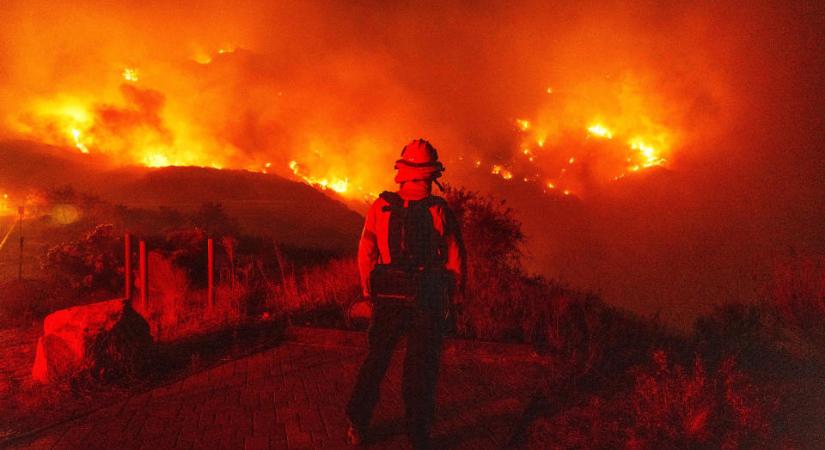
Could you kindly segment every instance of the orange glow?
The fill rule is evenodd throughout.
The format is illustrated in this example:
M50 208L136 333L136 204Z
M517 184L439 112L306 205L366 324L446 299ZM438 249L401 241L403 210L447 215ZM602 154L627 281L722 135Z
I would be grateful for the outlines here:
M640 81L629 75L617 82L583 82L578 86L566 88L560 94L553 89L547 89L546 104L530 119L518 119L522 150L530 166L515 166L517 172L537 173L542 178L548 177L555 180L548 189L558 188L566 195L584 193L600 184L610 183L632 173L659 166L667 166L668 156L673 150L681 133L656 117L659 110L663 116L668 112L657 92L645 90Z
M75 147L79 149L82 153L87 153L88 155L89 151L85 144L82 143L80 137L81 134L79 130L75 128L71 128L71 132L75 145Z
M672 111L685 109L681 92L664 89L655 66L642 61L614 66L587 56L587 47L554 47L560 59L530 62L514 78L504 57L501 76L481 78L464 105L450 109L432 106L456 102L441 95L458 91L437 85L441 80L457 80L462 68L429 67L421 75L424 85L400 75L392 56L353 45L325 52L307 27L285 28L283 36L258 35L265 14L239 13L231 27L217 29L177 11L147 13L157 27L158 37L106 10L84 13L73 26L60 25L46 39L31 32L23 19L31 14L22 5L6 30L0 32L12 45L17 73L0 87L0 93L6 100L0 112L0 135L45 143L108 158L113 165L176 166L184 165L238 169L283 176L353 198L392 187L392 162L406 141L421 134L435 143L450 168L444 181L462 184L468 180L454 179L475 168L501 179L534 183L537 191L546 190L543 180L552 179L555 189L583 195L596 186L648 168L670 165L685 133L683 116ZM43 5L43 18L59 17L59 3ZM490 133L474 142L469 138L483 127ZM57 48L66 48L66 60L52 56ZM124 10L122 15L139 23L144 19ZM475 118L480 106L490 108ZM601 41L592 48L602 54Z
M603 125L597 123L592 125L587 128L588 133L594 136L608 139L612 139L613 133Z
M13 214L13 209L9 205L9 197L7 193L4 193L0 199L0 216L5 216Z
M309 185L317 187L323 190L329 189L340 194L344 194L348 192L350 183L347 178L320 178L308 175L303 172L299 164L294 160L289 162L289 167L293 174L300 178Z
M491 170L491 174L500 176L503 180L509 180L513 178L513 173L509 170L500 165L497 164L492 166Z
M151 153L144 156L143 164L149 167L164 167L172 165L170 161L167 156L161 153Z
M132 82L138 82L139 80L138 73L137 69L133 68L128 68L128 67L123 70L122 76L125 81Z
M631 148L638 151L642 162L642 167L649 167L658 165L662 165L665 161L659 154L657 150L640 139L637 138L630 141L629 144Z

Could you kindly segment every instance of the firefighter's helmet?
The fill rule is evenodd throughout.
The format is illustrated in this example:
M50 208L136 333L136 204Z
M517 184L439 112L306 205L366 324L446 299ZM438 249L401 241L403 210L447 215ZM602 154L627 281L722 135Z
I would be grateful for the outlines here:
M395 167L399 172L396 178L397 182L415 179L425 179L434 180L440 177L445 169L443 165L438 159L438 154L436 149L427 141L423 139L415 139L409 143L402 149L401 158L396 161Z

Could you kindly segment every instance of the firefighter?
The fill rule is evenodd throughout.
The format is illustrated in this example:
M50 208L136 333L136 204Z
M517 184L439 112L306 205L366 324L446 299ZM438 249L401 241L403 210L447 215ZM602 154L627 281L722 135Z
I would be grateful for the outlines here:
M435 406L435 389L439 368L446 313L454 309L459 292L463 290L465 258L458 224L443 198L432 195L432 187L444 170L435 148L422 138L406 144L395 166L399 191L382 193L369 209L359 244L358 263L364 297L373 304L373 312L368 334L368 354L360 369L346 411L349 421L348 437L351 443L356 445L362 442L374 408L379 398L379 388L399 338L406 334L407 346L404 362L402 385L408 433L414 448L428 448Z

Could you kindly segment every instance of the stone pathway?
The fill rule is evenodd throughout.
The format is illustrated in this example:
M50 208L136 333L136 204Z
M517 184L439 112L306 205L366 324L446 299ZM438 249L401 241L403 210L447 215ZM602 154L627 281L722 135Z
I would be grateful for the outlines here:
M364 333L296 328L289 330L287 341L272 349L200 372L170 385L142 393L14 444L13 448L76 449L198 449L202 448L251 449L324 449L347 448L344 409L357 369L366 354ZM434 438L435 448L490 449L507 448L547 366L525 346L485 344L449 340L446 344L438 388L438 402ZM410 448L404 432L400 381L403 352L397 351L382 388L382 396L371 426L369 448L382 449Z

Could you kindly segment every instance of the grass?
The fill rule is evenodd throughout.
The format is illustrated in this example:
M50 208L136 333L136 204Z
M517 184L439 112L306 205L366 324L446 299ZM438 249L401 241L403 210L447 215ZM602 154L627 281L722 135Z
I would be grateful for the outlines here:
M765 296L744 304L725 304L697 320L692 334L676 333L652 318L641 317L605 304L595 295L524 272L520 265L521 227L502 203L462 190L448 190L448 197L464 227L468 279L454 333L468 339L532 344L538 356L552 361L552 369L544 374L522 443L537 448L808 448L825 430L820 418L825 414L825 390L819 388L825 369L825 264L817 258L778 260L773 284ZM156 338L168 352L161 373L186 373L215 359L210 349L244 341L239 330L278 326L289 323L350 329L360 327L346 316L351 305L360 299L356 259L349 257L333 258L285 250L270 243L265 254L249 251L261 242L227 240L218 259L220 277L214 306L208 306L201 267L204 235L178 231L165 249L152 258L150 304L143 312ZM32 320L69 300L47 295L54 286L47 283L14 287L12 301L5 302L0 317ZM74 261L87 261L73 249ZM93 281L104 286L114 284L102 279ZM160 237L152 247L163 249Z

